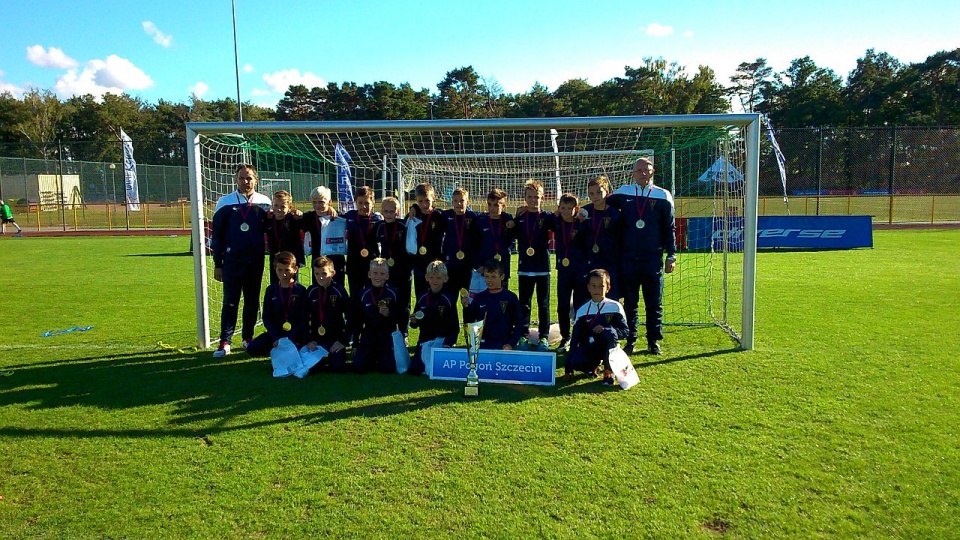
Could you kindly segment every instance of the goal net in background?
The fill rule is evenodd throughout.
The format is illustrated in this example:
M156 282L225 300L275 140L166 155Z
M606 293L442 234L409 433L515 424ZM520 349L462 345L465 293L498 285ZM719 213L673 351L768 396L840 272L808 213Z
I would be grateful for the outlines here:
M570 118L415 121L208 123L187 124L195 245L208 245L209 225L217 198L235 189L233 177L239 164L253 164L263 179L289 179L289 190L305 211L310 190L321 185L329 187L337 200L337 145L347 152L353 187L373 186L378 199L391 194L408 201L416 184L427 181L436 187L439 208L448 208L454 187L467 187L475 211L485 211L485 194L495 187L508 193L508 210L522 204L524 181L537 178L545 187L545 210L555 210L558 192L572 192L586 205L588 180L602 173L608 177L614 189L631 181L630 172L637 157L654 157L657 183L674 192L678 231L678 270L665 278L664 324L720 326L749 350L753 342L753 290L756 237L756 195L759 140L759 115L735 115L689 115L646 117ZM212 280L212 257L195 251L199 344L209 346L218 335L222 285ZM719 163L725 168L720 174L706 174ZM308 272L300 281L310 284Z

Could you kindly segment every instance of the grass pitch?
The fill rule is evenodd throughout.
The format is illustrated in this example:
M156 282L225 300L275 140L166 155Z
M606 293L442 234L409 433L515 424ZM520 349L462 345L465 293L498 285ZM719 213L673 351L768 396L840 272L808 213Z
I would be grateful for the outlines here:
M634 356L642 384L626 393L582 379L552 388L483 384L479 400L464 401L461 384L401 376L317 375L301 380L271 378L268 362L236 354L215 361L209 353L158 347L157 342L182 348L195 342L192 271L186 238L0 239L2 314L0 330L0 538L160 537L555 538L702 538L863 537L948 538L960 531L960 316L960 231L879 231L872 250L821 252L763 252L758 259L756 350L743 353L718 329L667 328L664 357ZM90 325L93 329L41 338L42 332Z

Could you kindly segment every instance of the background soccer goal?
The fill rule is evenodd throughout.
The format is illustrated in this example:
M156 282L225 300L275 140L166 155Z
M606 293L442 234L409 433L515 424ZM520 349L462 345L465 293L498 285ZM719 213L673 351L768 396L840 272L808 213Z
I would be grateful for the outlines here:
M755 266L759 116L751 114L616 117L413 121L206 123L187 123L189 152L194 245L208 245L209 223L217 198L235 189L233 177L239 163L254 164L263 179L283 179L296 200L305 203L313 186L327 185L337 197L337 171L346 155L353 186L368 185L374 188L378 199L391 194L407 201L415 184L426 181L436 186L439 207L447 209L454 187L467 187L475 211L485 211L485 194L495 187L508 192L508 210L522 204L522 185L529 178L539 179L545 188L544 209L555 210L558 193L571 192L587 204L587 181L601 173L609 178L614 188L629 182L633 163L639 157L653 157L657 183L674 192L678 229L678 270L665 278L664 323L676 325L713 325L724 329L746 349L753 347L753 295ZM219 326L221 288L212 278L212 258L196 249L194 256L199 345L209 346ZM277 183L259 191L269 196ZM346 151L338 162L336 146ZM719 162L724 174L714 174Z

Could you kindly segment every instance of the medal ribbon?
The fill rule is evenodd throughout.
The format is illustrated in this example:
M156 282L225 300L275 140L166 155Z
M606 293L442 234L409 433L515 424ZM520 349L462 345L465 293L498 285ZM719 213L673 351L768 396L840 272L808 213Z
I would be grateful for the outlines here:
M463 237L465 229L465 214L459 216L454 212L453 220L457 241L457 249L462 250L463 241ZM461 218L458 224L458 217Z
M593 230L593 241L594 245L597 245L599 234L602 228L603 220L603 216L607 210L599 210L594 207L593 211L592 221L591 225Z
M570 223L570 230L569 234L566 230L566 220L561 219L560 223L561 235L562 244L564 249L563 255L567 256L569 252L569 248L570 236L572 234L574 226L573 222Z
M592 330L594 324L600 316L602 308L605 304L605 300L603 300L597 304L597 312L588 324L588 330ZM586 315L589 316L589 307L588 307Z
M276 243L275 245L278 252L281 247L280 228L286 219L277 220L275 216L273 226L273 235Z
M501 234L503 224L502 223L502 216L498 219L490 218L490 230L494 240L495 255L499 253L499 242ZM499 226L497 228L496 232L494 232L494 222L497 222Z
M420 246L425 247L426 242L426 238L430 228L430 224L432 219L433 212L429 213L423 223L423 228L420 234Z
M372 220L372 216L366 216L367 220L367 228L366 233L360 232L360 237L361 249L366 249L366 237L369 233L372 228L373 221ZM358 213L356 216L356 223L359 232L360 230L360 219L361 217Z
M317 312L318 316L319 327L323 327L324 317L324 313L323 308L325 307L329 293L328 289L320 286L317 294L318 302L318 308ZM321 292L324 295L321 299Z
M279 294L280 305L283 312L283 316L284 322L289 322L289 313L290 307L292 303L292 297L293 287L292 283L289 287L285 287L279 286L280 291ZM284 302L283 295L284 297L283 290L287 289L288 293L286 302Z
M245 204L240 200L240 195L238 192L237 196L239 209L243 222L245 223L250 212L252 207L252 202L249 198ZM244 210L244 205L247 208Z
M384 222L385 232L384 236L387 240L386 258L391 258L393 244L399 227L397 222L391 223ZM390 225L393 225L393 233L388 236L387 233Z
M526 214L527 219L524 224L528 243L528 247L533 247L534 235L537 230L537 220L539 217L539 211L535 214L528 211ZM533 223L533 229L531 230L530 224ZM531 215L535 218L530 220Z
M638 214L638 219L642 219L645 210L647 206L649 200L649 196L652 192L652 188L648 191L646 195L643 195L643 188L641 188L639 193L637 199L635 199L635 206L637 210ZM641 196L645 197L644 203L642 208L639 203L639 199Z

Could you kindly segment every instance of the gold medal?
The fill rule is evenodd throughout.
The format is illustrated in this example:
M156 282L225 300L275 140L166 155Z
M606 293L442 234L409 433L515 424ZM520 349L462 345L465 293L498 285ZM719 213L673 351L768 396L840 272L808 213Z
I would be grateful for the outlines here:
M290 331L292 328L292 324L289 322L285 322L282 326L283 330L286 331Z
M497 261L501 261L502 258L500 254L499 253L495 255L494 258Z
M317 330L317 334L320 336L324 336L326 334L326 330L323 325L319 326Z
M246 232L249 231L250 227L249 224L245 223L242 223L239 228L242 232Z
M528 256L532 256L536 253L535 252L534 248L530 247L528 247L526 251L526 255Z
M360 256L363 257L367 257L369 254L369 250L365 248L364 248L360 250Z
M422 246L418 249L418 253L421 255L426 255L427 253L427 248L423 246Z
M469 294L467 289L465 288L461 288L459 292L459 296L462 297L467 297Z
M459 260L463 260L465 257L465 253L462 251L458 251L456 254L456 258Z
M563 258L561 262L561 265L565 267L568 267L570 264L570 260L567 258Z
M389 267L393 267L395 264L395 262L393 258L388 258L386 262Z
M595 244L592 249L593 253L599 253L600 249L598 244Z

